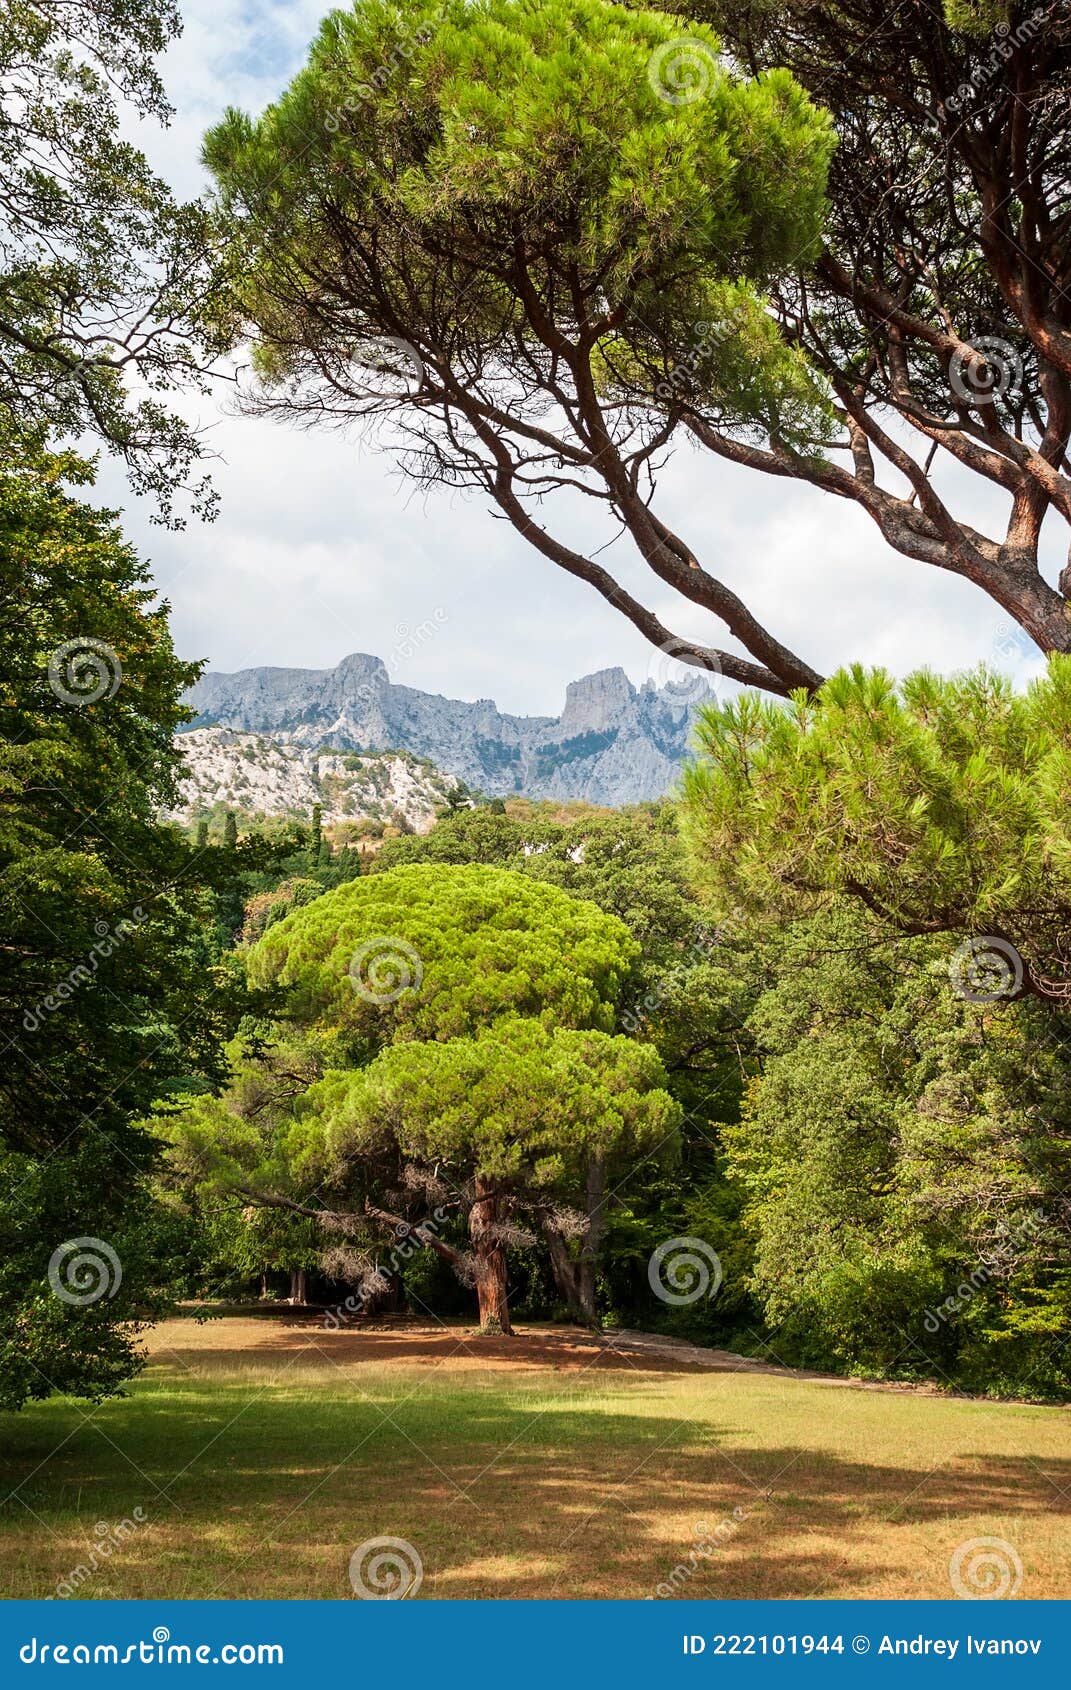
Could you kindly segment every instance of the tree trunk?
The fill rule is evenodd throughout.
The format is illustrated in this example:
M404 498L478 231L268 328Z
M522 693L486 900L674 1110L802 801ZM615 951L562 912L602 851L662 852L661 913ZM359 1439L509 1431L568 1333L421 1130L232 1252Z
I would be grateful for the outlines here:
M260 1280L260 1296L261 1300L266 1300L268 1295L268 1280L267 1271L261 1273Z
M291 1304L304 1306L306 1302L306 1269L291 1269L291 1287L290 1300Z
M593 1156L588 1164L586 1204L587 1224L578 1258L572 1256L565 1238L550 1215L544 1215L541 1224L547 1242L554 1279L571 1315L581 1324L591 1327L598 1325L596 1302L596 1270L599 1247L604 1229L605 1207L605 1163L601 1157Z
M605 1226L606 1198L606 1170L604 1157L594 1154L588 1162L587 1187L587 1203L588 1227L582 1243L580 1255L580 1296L587 1323L597 1325L595 1281L597 1262Z
M490 1334L512 1335L508 1301L507 1265L505 1252L496 1235L497 1199L488 1193L487 1182L476 1178L476 1197L469 1214L469 1229L476 1261L476 1287L478 1296L481 1331Z

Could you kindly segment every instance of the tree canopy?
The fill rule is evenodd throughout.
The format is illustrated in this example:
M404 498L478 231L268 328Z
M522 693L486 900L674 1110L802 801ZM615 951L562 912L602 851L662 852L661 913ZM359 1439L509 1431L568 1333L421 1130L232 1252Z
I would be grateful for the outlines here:
M233 259L231 333L252 335L260 385L253 403L308 424L391 416L405 460L416 473L483 490L545 556L595 586L659 645L673 634L600 565L544 527L534 506L556 489L581 489L619 518L655 578L721 618L752 656L687 648L695 660L745 680L780 686L816 680L652 509L647 482L676 425L676 386L700 389L715 413L743 426L765 426L806 453L828 431L823 392L765 311L762 292L773 276L817 248L832 135L829 121L781 70L747 81L725 67L716 35L698 25L690 47L705 85L701 102L676 94L680 21L595 0L481 0L415 10L377 0L327 18L304 69L279 101L255 121L234 111L207 137L205 155L219 182L223 232Z
M161 1285L148 1178L158 1147L141 1119L161 1094L196 1077L200 1085L220 1079L219 1046L235 1008L232 974L207 930L208 901L197 859L177 828L159 825L158 809L174 800L179 761L171 736L186 715L178 699L199 668L178 660L145 566L121 537L113 516L75 498L68 486L89 480L88 468L72 457L33 450L24 439L8 440L0 476L0 804L0 1035L3 1045L0 1151L4 1196L0 1209L0 1398L9 1407L56 1390L95 1396L115 1387L133 1367L132 1321Z
M812 700L799 696L787 707L749 696L699 715L699 761L684 774L684 826L699 877L722 915L763 910L767 919L787 918L839 894L857 899L888 929L907 934L954 933L978 948L962 958L967 977L993 968L1010 996L1023 989L1063 1000L1071 991L1071 904L1066 816L1071 779L1071 659L1053 657L1046 675L1021 693L986 670L946 680L923 671L897 686L887 674L855 668L833 676Z
M202 453L202 444L186 422L166 408L166 395L199 384L209 353L202 307L211 274L203 206L179 204L122 131L128 113L167 122L170 112L154 61L181 28L174 0L7 0L0 18L0 407L14 424L34 432L45 426L67 437L93 433L126 460L135 488L152 493L166 518L172 515L174 494ZM206 509L207 486L194 490L196 508Z
M447 1038L472 1031L504 1015L530 1015L557 1027L612 1027L614 1003L639 951L624 925L587 903L508 871L470 867L434 868L416 865L353 881L291 914L270 928L249 953L248 966L255 985L285 988L289 1016L307 1023L313 1020L353 1039Z
M901 556L958 574L990 595L1045 651L1071 651L1066 593L1042 568L1042 528L1071 519L1071 327L1066 296L1069 35L1065 7L1010 5L994 36L990 6L950 6L945 20L922 0L888 11L878 0L819 7L806 0L694 0L681 16L589 0L465 0L415 13L363 2L326 20L304 71L258 120L231 112L206 141L233 263L229 334L252 337L259 382L249 404L308 426L390 419L385 434L415 475L482 490L545 558L594 587L650 640L687 662L778 693L822 679L710 566L657 497L665 451L678 443L773 476L798 480L859 507ZM629 588L602 546L579 550L570 514L578 490L602 508L608 542L619 528L657 580L725 625L736 644L684 637ZM978 488L1000 495L989 529L979 513Z
M616 1002L640 950L620 921L554 887L493 867L412 865L348 883L287 915L252 946L247 962L253 981L280 989L285 1025L267 1050L234 1050L234 1077L226 1097L192 1101L170 1124L176 1177L321 1219L327 1232L359 1241L388 1227L407 1230L450 1262L464 1283L476 1285L484 1328L510 1331L506 1249L531 1237L518 1229L525 1219L585 1235L593 1249L601 1230L606 1171L629 1150L666 1159L676 1151L679 1107L665 1090L665 1072L655 1049L611 1032ZM466 1223L471 1249L445 1237L419 1210L430 1202ZM594 1315L590 1276L583 1294L573 1285L580 1311ZM369 1273L368 1259L354 1253L351 1272Z

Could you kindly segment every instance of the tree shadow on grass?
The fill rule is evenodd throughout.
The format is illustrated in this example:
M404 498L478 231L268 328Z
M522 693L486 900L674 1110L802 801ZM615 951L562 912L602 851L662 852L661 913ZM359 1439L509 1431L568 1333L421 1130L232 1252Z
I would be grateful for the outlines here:
M184 1372L159 1365L131 1396L104 1404L85 1419L70 1403L52 1402L8 1421L0 1512L0 1576L5 1595L47 1595L85 1557L98 1523L128 1519L139 1506L148 1520L78 1592L89 1597L227 1596L349 1598L349 1554L362 1542L385 1535L411 1542L424 1564L423 1597L801 1597L826 1595L950 1595L946 1563L956 1544L976 1535L1010 1536L1035 1576L1022 1595L1059 1595L1071 1501L1071 1459L960 1453L931 1474L894 1461L847 1459L815 1442L756 1447L747 1426L726 1423L724 1397L706 1407L704 1420L676 1413L660 1378L563 1379L560 1389L511 1388L509 1375L409 1379L303 1379L299 1367L260 1386ZM745 1423L752 1403L744 1379L731 1407Z

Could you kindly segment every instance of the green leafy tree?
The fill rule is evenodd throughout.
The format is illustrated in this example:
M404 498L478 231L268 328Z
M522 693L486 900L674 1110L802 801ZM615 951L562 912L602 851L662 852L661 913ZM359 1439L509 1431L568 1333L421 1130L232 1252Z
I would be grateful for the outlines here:
M549 1212L556 1220L555 1236L570 1227L584 1240L578 1261L565 1253L559 1263L581 1319L595 1321L594 1267L602 1237L606 1183L624 1168L655 1154L670 1161L680 1110L665 1090L665 1070L652 1046L594 1031L549 1031L537 1021L517 1019L475 1038L409 1043L389 1047L365 1070L328 1076L308 1095L311 1119L296 1129L299 1152L319 1175L359 1157L395 1154L408 1175L450 1205L450 1188L461 1190L472 1250L464 1253L435 1234L431 1246L450 1260L464 1283L476 1284L482 1330L510 1333L507 1244L531 1242L515 1223ZM398 1216L383 1216L397 1227Z
M652 1250L667 1237L700 1236L723 1260L726 1281L715 1302L674 1312L670 1324L691 1336L725 1339L751 1309L743 1288L747 1248L739 1230L740 1188L727 1182L720 1140L723 1123L735 1121L743 1088L754 1067L754 1041L745 1024L759 987L750 957L731 933L718 931L693 892L672 806L654 805L560 821L540 806L511 816L484 807L442 819L420 839L388 842L377 855L372 870L380 873L403 862L498 864L560 887L621 919L642 950L617 1005L616 1029L654 1044L665 1066L669 1090L682 1107L681 1162L669 1172L657 1158L639 1162L609 1185L599 1222L604 1242L600 1261L559 1226L551 1208L537 1217L559 1290L569 1308L588 1320L596 1299L650 1323L667 1321L667 1310L651 1296L647 1269Z
M290 1031L274 1049L238 1061L228 1094L192 1103L171 1125L178 1177L322 1217L325 1227L359 1240L375 1227L410 1228L478 1287L484 1326L509 1330L505 1253L521 1210L537 1218L573 1204L570 1232L592 1257L600 1237L606 1159L636 1134L674 1146L677 1107L662 1088L657 1053L612 1033L616 1002L639 952L622 923L569 894L506 869L408 866L350 882L271 926L248 955L251 980L281 993ZM466 1222L472 1249L464 1253L434 1228L410 1220L413 1203L430 1200ZM440 1158L429 1148L437 1119L445 1136ZM355 1137L334 1141L339 1122L350 1122ZM389 1099L408 1096L401 1121ZM587 1297L578 1278L573 1290L579 1310Z
M1025 990L1062 1003L1071 995L1071 844L1066 823L1071 777L1071 661L1058 656L1024 694L985 670L946 680L920 672L898 687L887 674L855 668L832 677L812 700L798 697L787 708L747 695L723 708L701 712L697 733L700 758L684 775L683 823L697 874L721 919L746 911L775 919L813 908L837 894L857 899L883 928L906 934L954 934L965 940L954 963L966 991L1012 997Z
M801 452L774 436L744 438L685 394L685 421L705 447L730 463L815 487L863 512L899 556L952 573L983 591L1044 651L1071 652L1068 570L1054 586L1044 565L1048 532L1066 551L1071 513L1071 319L1066 292L1067 182L1071 158L1071 15L1062 0L905 0L891 11L884 0L687 0L667 0L666 9L717 29L731 58L753 76L784 69L835 117L836 137L822 242L807 264L771 280L767 296L777 324L829 391L839 426L832 451ZM874 216L874 185L881 183L881 215Z
M180 765L171 738L186 714L179 700L199 668L176 660L167 628L167 607L156 604L147 569L123 540L113 517L76 499L65 484L89 481L86 465L9 440L0 473L0 918L0 1039L3 1045L0 1232L0 1401L12 1407L53 1390L97 1397L114 1389L133 1370L136 1321L162 1287L149 1180L156 1145L139 1121L156 1097L196 1075L219 1079L220 1045L242 995L205 930L211 901L199 879L202 866L179 829L159 824L158 810L176 803Z
M42 426L69 437L91 431L125 459L135 487L154 495L165 517L172 515L174 489L186 481L203 448L193 429L165 407L168 392L199 384L211 351L198 317L211 273L205 213L199 205L179 205L121 130L129 115L166 121L170 111L153 61L179 32L178 10L169 0L8 0L0 17L0 412L32 436ZM196 508L210 508L206 482L193 489Z
M1071 319L1066 300L1071 25L1064 2L934 6L909 0L890 17L885 0L784 0L677 0L660 13L577 0L459 4L441 9L362 4L329 18L292 88L255 122L232 113L207 139L235 264L234 330L251 327L263 388L257 406L303 421L399 416L399 457L416 475L483 490L542 556L596 589L651 640L687 662L777 692L818 685L818 673L709 568L696 543L669 524L657 495L658 454L678 442L740 467L811 486L862 511L899 556L953 573L983 591L1046 651L1071 652L1066 574L1053 586L1041 565L1045 524L1064 536L1071 513ZM715 616L735 638L732 650L678 635L578 540L571 517L580 490L617 522L658 581ZM882 183L882 217L873 216L873 183Z
M677 98L681 21L596 0L459 0L414 8L375 0L330 14L313 45L308 66L258 120L232 111L206 139L205 156L220 185L221 236L232 261L229 332L252 337L260 389L253 406L304 422L398 417L402 461L419 475L481 490L544 557L593 586L658 646L670 642L683 660L779 690L819 679L698 556L652 501L653 465L683 419L678 394L699 393L707 414L748 432L767 431L806 459L833 427L822 388L766 311L765 290L782 271L793 276L818 244L832 134L830 122L781 70L747 81L728 67L715 34L698 23L688 30L707 97ZM749 656L678 638L603 566L564 539L555 494L581 491L623 527L663 597L667 586L725 623Z
M744 1194L743 1227L751 1248L741 1267L765 1317L773 1354L796 1364L939 1379L972 1389L1066 1395L1071 1387L1067 1355L1071 1326L1071 1292L1065 1199L1071 1132L1066 1015L1030 997L1008 1005L966 1001L949 985L947 941L876 934L865 909L842 900L766 941L768 987L759 997L748 1026L761 1060L739 1122L725 1126L729 1172Z

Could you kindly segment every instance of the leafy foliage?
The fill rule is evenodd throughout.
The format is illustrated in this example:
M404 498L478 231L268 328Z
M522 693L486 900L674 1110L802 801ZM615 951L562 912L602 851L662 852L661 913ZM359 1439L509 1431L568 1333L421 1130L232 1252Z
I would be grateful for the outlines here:
M811 701L799 696L787 709L749 697L701 714L698 730L699 762L685 774L683 815L695 869L723 917L749 909L787 917L836 893L855 897L883 922L905 934L950 933L996 936L1015 948L1022 962L1024 987L1061 1000L1071 989L1069 848L1066 819L1071 780L1071 661L1061 657L1022 695L985 670L947 680L922 672L898 688L886 674L856 668L833 677Z
M180 28L174 0L8 0L0 17L0 412L33 437L42 426L68 436L92 431L126 460L135 487L154 496L164 517L173 519L173 498L204 450L193 429L166 408L164 397L178 386L198 385L211 349L196 319L199 296L209 283L208 233L202 206L179 205L122 132L124 114L168 120L169 111L154 61ZM196 509L212 509L207 482L193 490Z
M158 1096L195 1075L219 1079L219 1044L243 994L205 926L210 907L194 854L180 832L157 822L157 809L173 800L178 766L171 735L185 715L178 698L199 670L175 659L163 606L154 604L146 567L123 541L111 515L88 507L65 490L64 481L88 481L88 470L73 458L32 451L24 440L11 446L0 474L0 591L6 610L0 633L0 1031L4 1046L1 1154L6 1195L0 1213L0 1389L8 1405L58 1389L97 1395L115 1387L133 1363L129 1321L161 1285L152 1241L157 1227L147 1177L155 1156L154 1140L138 1122ZM46 1272L53 1251L70 1239L101 1238L118 1253L124 1269L116 1294L83 1306L63 1303L49 1288Z

